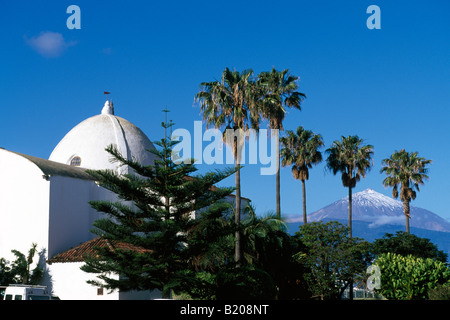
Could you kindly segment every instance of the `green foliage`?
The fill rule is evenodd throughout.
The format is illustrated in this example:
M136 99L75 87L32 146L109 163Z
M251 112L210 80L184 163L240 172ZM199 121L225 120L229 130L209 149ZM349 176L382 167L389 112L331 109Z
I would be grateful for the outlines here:
M30 270L32 264L36 253L41 254L36 251L37 244L33 243L29 251L27 256L19 251L17 250L10 250L15 255L16 259L11 263L10 263L3 258L0 259L0 285L19 284L37 285L41 280L43 276L44 272L42 267L38 263L33 270Z
M294 299L305 298L307 295L307 290L301 281L305 269L297 263L292 257L293 253L298 252L299 244L295 239L286 232L286 226L284 222L274 214L270 214L261 217L257 217L252 207L244 211L246 216L242 223L242 240L244 257L247 265L261 270L267 273L272 279L277 288L277 299Z
M232 268L224 268L218 273L216 281L217 283L217 299L250 300L266 299L267 300L276 298L276 287L272 279L268 273L260 269L248 266L242 266L244 267Z
M280 140L282 147L280 155L282 166L292 165L291 169L293 174L294 178L302 181L303 201L303 223L307 224L306 197L306 188L305 181L309 179L309 169L311 169L313 165L316 165L322 161L322 153L318 150L324 146L323 139L320 134L315 134L311 131L299 126L295 132L288 130L285 137L280 138Z
M187 235L189 239L189 247L186 247L187 256L189 257L188 261L195 271L209 272L213 274L219 269L225 266L228 261L233 261L234 249L234 238L233 234L235 231L232 221L223 214L226 209L232 209L232 205L225 203L216 203L209 207L209 211L203 212L197 217L196 222L188 231Z
M172 161L173 146L179 142L171 141L166 137L159 142L154 142L160 149L151 151L158 157L153 166L144 166L135 161L124 158L114 146L109 146L107 150L120 165L129 167L134 173L121 175L110 170L89 171L96 179L101 186L117 195L118 201L90 201L91 206L98 211L105 213L107 217L94 221L92 232L105 239L125 243L132 246L131 249L111 249L107 247L98 249L101 259L93 257L87 259L82 269L87 272L96 273L98 280L90 280L89 283L112 290L119 289L124 291L135 290L161 290L166 298L172 289L180 291L190 288L193 271L190 252L196 245L191 245L190 230L203 221L194 219L193 213L206 212L208 206L219 201L232 192L232 188L218 188L214 185L234 173L232 169L207 173L203 175L193 175L196 171L192 160L188 163ZM165 128L170 126L166 123L162 123Z
M363 145L363 140L355 135L346 137L342 136L340 141L337 140L333 142L332 146L325 151L328 155L327 162L327 167L335 176L339 171L341 174L341 179L344 187L354 188L357 182L362 178L364 178L367 172L372 167L373 145Z
M301 242L304 249L300 251L294 256L298 262L302 264L310 270L305 275L305 279L313 295L325 299L339 299L355 275L364 272L369 264L372 257L369 250L370 244L357 238L348 238L348 228L336 221L331 221L326 223L320 222L314 222L302 225L296 235Z
M189 291L172 291L172 298L175 300L215 300L217 288L216 283L216 274L204 271L196 272L186 271L186 280L189 285Z
M259 93L258 105L261 116L269 121L269 127L273 129L284 129L282 123L285 117L287 108L292 108L301 110L301 102L306 98L305 94L298 91L298 82L299 77L294 75L290 74L288 68L281 71L276 70L273 66L272 71L266 71L259 74L256 82Z
M14 279L14 272L11 272L11 268L9 265L9 261L8 261L4 258L0 258L0 285L4 285L3 286L13 283L15 283L13 279Z
M283 123L286 113L287 108L291 108L301 110L301 102L306 98L305 94L298 91L298 81L299 77L290 74L288 68L278 72L274 66L271 71L261 72L258 76L256 83L255 95L255 100L260 117L267 120L269 128L284 131ZM281 217L280 182L280 172L279 168L280 162L280 158L278 158L276 177L276 213L278 217ZM275 151L278 156L280 153L280 145L278 140L275 145L276 149Z
M255 107L256 100L255 91L256 88L252 70L232 71L226 67L222 73L220 81L204 82L200 83L200 90L195 97L195 101L199 103L204 120L208 126L219 128L224 127L234 129L247 129L249 124L253 128L258 128L259 122L259 116L258 111Z
M282 147L281 151L282 165L287 166L292 165L292 171L294 178L304 181L309 179L309 169L311 169L313 165L319 164L322 160L322 153L318 150L324 146L323 139L320 134L315 134L311 131L299 126L295 132L287 129L285 137L280 138L280 140Z
M346 137L342 136L340 141L336 140L333 142L332 146L325 151L328 154L326 167L335 175L339 172L341 173L341 180L344 187L348 187L349 195L349 206L348 204L349 214L348 222L349 230L349 237L352 237L352 189L360 179L365 177L366 174L370 169L373 163L372 157L374 153L372 145L363 145L363 140L356 135Z
M235 221L236 225L240 225L241 211L241 195L240 168L241 154L243 146L243 130L247 130L250 124L251 128L259 129L260 116L256 107L255 92L256 88L252 70L245 70L241 72L225 68L220 81L202 82L200 86L200 90L194 99L199 102L203 118L207 126L212 126L216 128L221 128L237 130L238 134L236 138L229 139L225 131L224 142L232 148L233 155L235 162ZM241 259L241 249L240 234L236 230L235 239L235 262L239 263Z
M202 176L190 176L196 169L191 165L182 163L176 164L170 158L173 143L165 139L158 144L163 150L155 151L159 159L154 166L145 167L123 158L112 145L106 150L122 165L127 165L139 175L119 175L110 171L90 171L97 179L101 186L115 193L120 198L117 202L103 201L93 201L90 205L109 217L95 221L93 232L106 239L128 243L139 250L99 249L101 259L88 258L82 270L98 274L98 280L90 280L91 284L113 290L148 290L159 289L167 296L171 289L178 296L195 299L240 298L261 298L272 299L277 292L275 288L284 288L287 281L295 282L298 272L286 273L294 269L290 250L292 244L282 221L274 216L258 217L250 207L243 211L243 220L238 225L231 214L234 209L231 205L220 200L232 192L232 188L217 188L212 186L233 173L237 169L208 173ZM244 259L238 265L233 260L236 230L240 232ZM191 214L194 210L196 214L195 220ZM296 278L288 280L292 273ZM109 274L120 275L119 279Z
M424 184L424 180L428 180L428 170L427 166L432 163L432 161L418 156L418 152L408 152L403 149L393 153L390 158L385 159L382 161L383 167L380 171L388 176L383 181L384 186L393 188L392 198L398 198L400 195L400 199L403 203L403 211L405 215L406 227L406 232L409 233L410 205L410 201L416 199L416 191L420 191L418 186ZM398 190L400 187L400 193Z
M427 299L429 290L435 288L440 284L450 281L450 269L442 262L427 258L426 259L414 257L412 255L404 256L392 253L386 253L381 255L375 260L375 264L380 268L381 280L381 287L378 291L387 299L404 300L419 299L417 300Z
M236 288L233 287L233 281L241 282L243 275L238 275L241 271L248 275L248 268L252 269L251 273L265 273L264 280L268 275L272 280L266 283L273 283L277 288L277 297L281 299L306 297L305 290L297 281L302 278L303 269L292 259L292 254L298 247L297 243L287 234L284 222L272 215L261 217L256 216L254 209L250 206L243 210L244 217L239 227L242 238L243 259L240 263L241 267L236 268L233 260L234 242L234 233L237 227L231 217L223 217L220 210L215 210L213 206L209 212L201 216L199 222L189 233L191 262L200 275L212 281L205 281L198 283L196 288L192 289L195 284L191 285L188 296L195 299L209 299L213 297L220 297L228 294L226 290L220 287L224 284L231 290L238 290L242 296L250 298L262 294L252 291L260 289L253 285L243 290L238 283ZM176 292L181 295L186 292Z
M248 206L243 210L244 218L239 229L242 235L242 248L244 257L246 262L260 267L264 262L267 253L268 247L272 245L280 248L282 245L282 241L279 232L283 233L286 229L286 225L281 219L274 215L270 214L263 217L257 217L254 207Z
M447 284L440 284L433 288L428 291L428 296L430 300L450 300L450 282L445 283Z
M403 201L408 201L416 199L416 194L415 190L419 191L419 185L424 185L424 180L428 179L428 168L425 167L433 162L432 161L418 156L418 152L408 152L403 149L393 153L390 158L385 159L382 161L383 167L380 171L386 173L387 177L383 181L383 185L393 187L393 197L396 198L400 195L400 199ZM400 193L399 195L398 188L400 186Z
M377 255L390 252L404 256L411 255L422 258L431 258L446 263L448 256L444 251L438 249L437 245L433 244L429 239L419 237L413 234L409 234L399 230L395 235L387 233L380 239L375 240L372 245L374 254Z

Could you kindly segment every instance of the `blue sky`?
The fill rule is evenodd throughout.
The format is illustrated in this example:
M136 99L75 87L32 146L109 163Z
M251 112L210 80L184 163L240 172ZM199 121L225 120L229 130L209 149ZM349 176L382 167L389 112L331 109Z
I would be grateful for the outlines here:
M2 47L0 51L0 146L10 150L46 158L67 132L81 121L100 112L105 100L104 91L111 91L116 114L136 124L153 140L159 140L163 135L161 111L166 105L177 128L194 129L194 121L201 120L198 107L193 103L201 82L218 79L225 66L236 70L253 69L256 74L273 68L286 69L300 77L299 87L307 96L300 111L290 110L283 125L291 131L300 125L323 135L326 147L343 135L357 135L375 147L374 166L368 176L357 184L355 192L370 188L389 196L392 190L382 187L381 160L388 157L396 150L418 151L421 156L433 160L429 179L412 205L428 209L450 220L450 211L447 206L450 183L449 117L450 111L450 2L444 0L418 1L351 0L347 1L180 1L165 2L145 1L74 1L64 1L3 1L0 5L0 36ZM308 212L312 212L348 194L339 177L325 171L323 163L312 169L307 186ZM242 195L251 199L260 215L275 210L275 176L260 176L258 165L248 165L241 171ZM281 202L283 215L301 214L301 183L293 178L289 167L281 170ZM367 7L373 4L381 8L381 30L370 30L366 27ZM69 30L66 25L68 5L79 5L81 12L81 29ZM222 185L234 186L234 177L230 177ZM216 167L199 165L200 173Z

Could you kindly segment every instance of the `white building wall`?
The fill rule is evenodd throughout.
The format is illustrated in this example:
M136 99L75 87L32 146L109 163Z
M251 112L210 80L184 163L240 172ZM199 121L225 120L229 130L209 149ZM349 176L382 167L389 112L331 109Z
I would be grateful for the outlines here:
M52 281L52 294L57 296L62 300L118 300L119 296L117 291L110 294L105 289L103 295L98 295L97 288L87 283L86 280L95 280L95 274L85 272L79 269L85 263L81 262L73 262L69 263L53 263L47 267Z
M61 176L52 176L50 179L50 221L48 256L50 257L90 240L96 236L90 232L93 222L100 217L100 213L90 207L89 201L94 200L108 200L112 198L112 194L108 191L98 186L94 181L78 179Z
M159 292L117 292L109 293L105 291L100 297L95 287L86 283L87 279L92 279L96 276L79 270L82 263L54 263L46 266L45 261L55 255L96 237L90 232L93 222L102 215L90 207L89 200L115 200L116 196L110 192L98 186L94 181L57 175L46 177L38 166L24 157L0 148L0 257L12 260L16 257L10 251L15 249L26 255L32 244L36 242L39 251L44 249L44 256L35 257L35 264L39 261L46 268L43 284L62 299L77 300L100 300L153 299L162 297ZM242 200L242 209L249 201ZM234 197L230 196L226 199L233 203Z
M103 294L99 295L98 288L87 283L87 280L95 280L97 275L85 272L79 269L85 263L81 262L72 262L70 263L53 263L48 266L49 270L49 274L53 281L52 294L57 296L62 300L149 300L161 298L161 295L159 291L137 291L123 292L115 291L111 293L105 289L103 290Z
M13 260L15 258L11 251L12 249L17 250L26 255L31 247L32 243L37 243L38 250L48 247L49 197L50 182L43 178L43 173L38 167L28 160L14 153L0 149L0 257Z

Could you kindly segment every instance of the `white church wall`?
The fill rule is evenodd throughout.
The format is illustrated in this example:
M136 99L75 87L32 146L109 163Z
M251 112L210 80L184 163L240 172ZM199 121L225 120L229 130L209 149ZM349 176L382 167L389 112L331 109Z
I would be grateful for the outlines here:
M99 294L98 288L86 282L88 280L95 280L95 274L85 272L79 269L85 262L72 262L68 263L53 263L48 266L49 274L52 280L52 294L57 296L62 300L119 300L119 293L116 291L109 294L107 290L103 290L103 294Z
M92 239L98 236L91 232L94 221L106 216L92 208L89 202L98 200L117 201L117 196L111 192L99 186L93 180L85 180L62 176L51 176L50 197L50 218L49 222L50 226L49 235L49 259L55 255Z
M8 259L14 259L11 249L18 250L26 255L31 247L32 243L37 243L37 249L46 248L48 243L48 216L49 182L43 178L43 172L31 162L19 155L2 149L0 149L0 257Z
M52 289L52 294L57 296L62 300L149 300L161 298L161 294L158 290L150 291L137 291L121 292L117 290L110 293L109 290L104 289L102 290L86 282L89 280L97 280L95 274L85 272L79 269L85 262L71 262L69 263L53 263L48 266L50 276L53 284Z
M69 249L83 242L93 239L94 235L90 231L93 221L98 217L98 213L90 207L89 202L93 197L96 192L97 187L93 181L73 178L62 176L52 176L50 187L50 213L49 226L50 224L48 255L51 257L56 254Z

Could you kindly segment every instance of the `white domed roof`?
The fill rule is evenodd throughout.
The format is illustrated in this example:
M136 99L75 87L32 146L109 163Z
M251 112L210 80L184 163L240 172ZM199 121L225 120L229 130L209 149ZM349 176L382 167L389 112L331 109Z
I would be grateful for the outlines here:
M104 150L110 144L116 145L121 154L128 159L134 159L144 165L150 165L154 164L155 155L147 150L150 149L155 149L154 146L145 134L137 127L128 121L120 117L114 115L114 111L112 102L106 101L101 114L88 118L69 131L56 147L50 156L49 160L90 169L107 169L120 170L123 174L129 171L125 168L119 168L117 163L111 163L111 155Z

